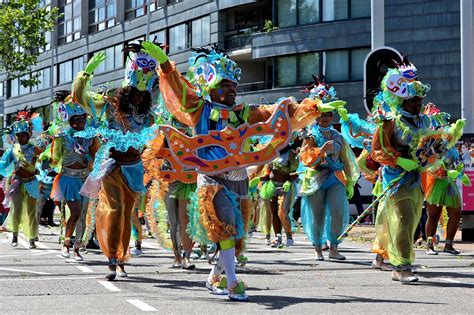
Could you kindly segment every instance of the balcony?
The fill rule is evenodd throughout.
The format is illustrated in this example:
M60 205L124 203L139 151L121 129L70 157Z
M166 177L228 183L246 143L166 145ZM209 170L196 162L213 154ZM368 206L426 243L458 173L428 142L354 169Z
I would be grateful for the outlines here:
M272 81L259 81L257 82L243 83L238 85L237 90L238 93L252 92L261 90L272 89Z
M245 28L226 32L224 35L224 39L225 49L229 50L243 47L252 45L252 35L256 33L260 32L263 27L263 22L258 24Z

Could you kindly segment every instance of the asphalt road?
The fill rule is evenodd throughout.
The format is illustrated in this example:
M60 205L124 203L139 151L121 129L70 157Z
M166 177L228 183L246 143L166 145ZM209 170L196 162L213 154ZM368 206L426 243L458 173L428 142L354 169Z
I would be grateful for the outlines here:
M169 251L161 249L154 240L146 240L144 244L144 255L138 258L132 258L127 269L130 277L112 282L105 282L106 260L99 251L90 251L84 255L86 261L79 263L61 258L57 229L49 230L42 228L37 250L28 250L25 238L17 248L11 248L6 233L0 234L0 314L137 314L147 311L165 313L189 314L204 313L258 314L272 311L297 314L334 313L342 314L351 313L429 314L454 313L472 314L474 291L474 246L470 244L461 256L455 257L443 253L438 256L428 256L421 250L416 250L419 282L413 285L404 285L392 281L390 273L373 270L370 266L372 258L369 244L346 241L341 245L341 251L349 259L344 262L316 262L310 245L302 234L297 234L295 247L276 249L264 245L262 234L257 234L251 239L248 252L249 263L243 268L238 269L238 276L247 282L250 301L246 303L229 302L226 296L212 296L204 287L210 267L205 260L196 260L197 270L187 271L171 268L172 256Z

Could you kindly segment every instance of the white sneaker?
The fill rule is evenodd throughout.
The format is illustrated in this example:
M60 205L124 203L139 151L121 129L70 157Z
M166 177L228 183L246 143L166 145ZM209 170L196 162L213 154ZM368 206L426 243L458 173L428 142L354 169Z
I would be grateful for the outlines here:
M143 254L143 251L140 249L138 249L134 247L135 248L131 248L130 251L131 256L136 257L137 257Z

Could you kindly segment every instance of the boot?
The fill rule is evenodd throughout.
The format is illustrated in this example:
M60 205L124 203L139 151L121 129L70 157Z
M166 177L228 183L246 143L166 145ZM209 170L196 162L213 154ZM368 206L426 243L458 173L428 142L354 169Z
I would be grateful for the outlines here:
M35 239L30 239L29 244L29 249L36 249Z

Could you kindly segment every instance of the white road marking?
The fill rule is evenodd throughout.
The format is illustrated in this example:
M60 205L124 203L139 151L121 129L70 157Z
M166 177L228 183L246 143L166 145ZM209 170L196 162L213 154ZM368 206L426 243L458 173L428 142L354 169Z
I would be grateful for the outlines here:
M0 255L0 258L10 257L14 257L18 255Z
M136 299L133 299L129 300L125 300L128 302L139 309L145 312L155 312L158 310L153 307L140 300Z
M21 238L18 238L18 244L19 244L27 249L29 249L29 243L28 243Z
M98 283L99 283L103 286L110 291L115 292L119 292L122 290L118 288L111 282L109 281L98 281Z
M6 268L0 267L0 270L12 271L16 272L25 273L30 273L44 275L51 275L51 273L42 272L26 270L20 269Z
M93 273L95 272L91 269L85 266L74 266L85 273Z
M0 278L0 282L24 281L51 281L64 280L68 281L75 280L96 279L102 278L104 277L98 275L96 276L72 277L69 276L65 277L44 277L24 278L17 278L19 277L13 278Z
M57 250L46 250L48 251L35 250L35 252L31 255L34 256L40 256L48 254L52 254L57 253Z
M474 283L460 281L458 280L446 278L438 278L442 281L448 282L452 283L461 284L472 286L474 287Z

